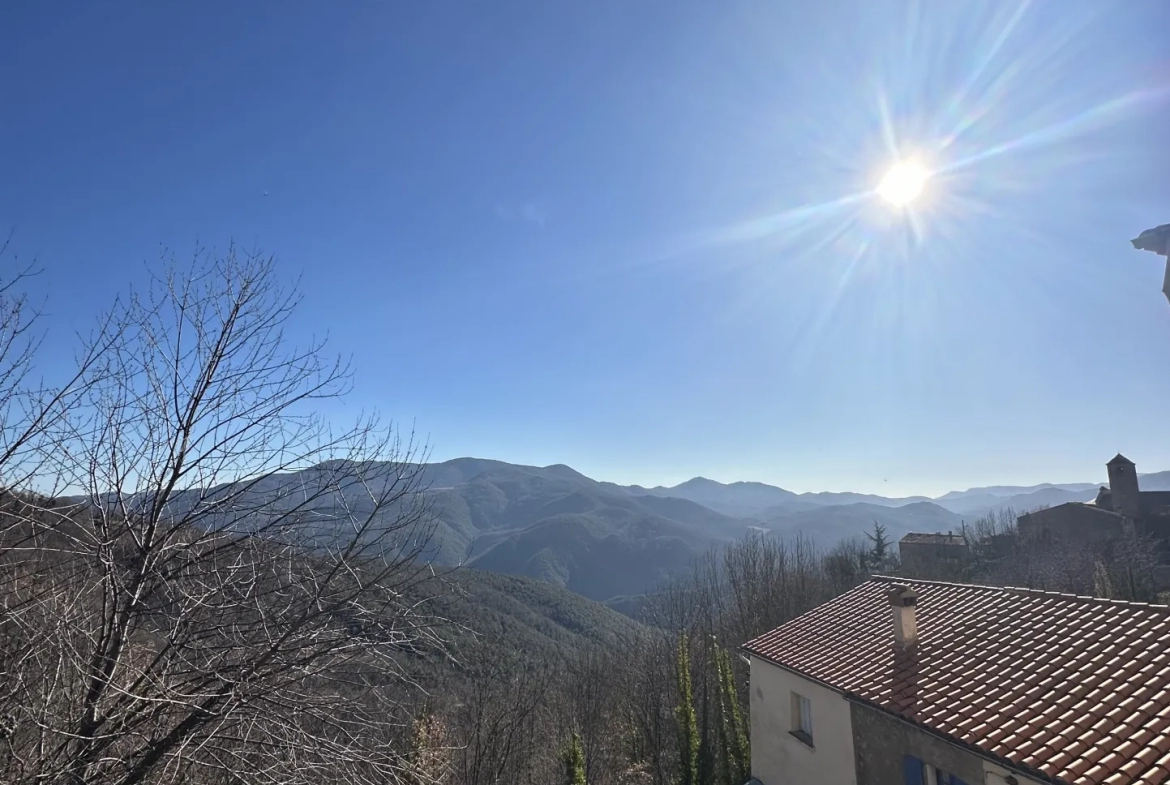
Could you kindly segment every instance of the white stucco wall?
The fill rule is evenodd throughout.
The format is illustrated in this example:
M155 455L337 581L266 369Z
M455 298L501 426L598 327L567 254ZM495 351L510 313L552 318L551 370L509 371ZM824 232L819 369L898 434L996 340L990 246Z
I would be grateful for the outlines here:
M850 705L841 694L752 656L750 666L750 711L752 775L764 785L857 785ZM792 725L791 693L795 692L811 700L814 748L810 747L791 735Z

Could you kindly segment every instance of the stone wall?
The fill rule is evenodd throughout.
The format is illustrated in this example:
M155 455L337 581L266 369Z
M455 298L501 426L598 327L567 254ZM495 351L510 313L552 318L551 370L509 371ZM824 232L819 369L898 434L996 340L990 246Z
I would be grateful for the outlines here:
M1163 513L1170 512L1170 491L1141 491L1139 496L1143 513L1147 514L1154 513Z
M941 578L950 575L955 566L965 561L969 554L968 546L925 542L903 541L899 543L899 555L901 567L906 574L921 578Z
M1037 781L1002 767L990 760L903 721L885 712L862 703L852 702L852 722L858 785L904 785L904 756L910 755L970 785L1000 784L1006 782L1005 776L1011 773L1021 785L1031 785Z
M858 785L904 785L904 755L911 755L957 777L969 785L983 785L983 766L981 758L962 748L950 744L886 713L856 701L852 705L852 724L855 736L854 745L856 760Z

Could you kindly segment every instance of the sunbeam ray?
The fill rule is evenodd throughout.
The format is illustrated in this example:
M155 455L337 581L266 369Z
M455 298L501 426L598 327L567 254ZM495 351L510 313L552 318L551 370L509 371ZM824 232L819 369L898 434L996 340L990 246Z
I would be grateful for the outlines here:
M979 152L956 160L940 168L939 172L957 172L976 164L1013 152L1062 140L1083 132L1089 131L1118 120L1120 114L1138 106L1156 103L1170 96L1170 87L1142 89L1095 105L1071 117L1034 130L1010 140L993 145Z

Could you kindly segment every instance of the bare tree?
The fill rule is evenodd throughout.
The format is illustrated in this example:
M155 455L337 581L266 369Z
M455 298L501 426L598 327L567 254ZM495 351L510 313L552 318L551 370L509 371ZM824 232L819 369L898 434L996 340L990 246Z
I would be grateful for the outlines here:
M271 259L232 250L219 257L200 252L191 268L153 279L147 290L117 303L86 350L78 384L88 394L54 447L55 477L84 493L84 502L15 516L38 537L39 561L7 577L4 625L25 644L10 654L2 716L9 717L0 777L4 782L74 785L132 785L149 782L235 783L245 771L250 783L397 782L403 777L412 718L403 695L410 682L409 659L443 647L420 585L432 575L426 564L430 527L415 443L369 417L345 432L334 432L316 407L348 391L350 375L344 362L326 360L321 341L298 348L283 333L299 297L278 284ZM27 544L15 544L8 554L28 552Z
M632 731L626 696L622 691L620 672L629 666L629 651L624 649L596 648L574 653L561 670L559 704L560 710L556 725L563 736L576 736L582 750L586 779L591 785L613 785L630 768L631 736Z
M453 781L459 785L510 785L549 781L558 766L558 739L549 729L548 704L553 674L548 663L535 662L518 653L494 648L483 650L468 672L466 682L450 714L456 749L453 766Z
M658 630L648 630L630 649L626 667L620 677L622 694L626 700L630 732L628 755L631 764L625 773L625 780L636 781L643 772L654 785L665 785L676 781L677 759L675 704L673 700L676 675L673 668L675 637Z
M42 472L44 456L52 451L53 438L61 435L54 429L65 415L72 410L93 379L95 365L108 346L108 337L103 341L104 328L79 357L74 371L56 384L34 376L37 354L44 336L38 331L39 313L22 287L40 272L35 264L21 264L12 258L12 270L6 275L0 274L0 491L30 493L35 487L43 495L55 490ZM0 261L11 258L8 251L9 240L0 243Z

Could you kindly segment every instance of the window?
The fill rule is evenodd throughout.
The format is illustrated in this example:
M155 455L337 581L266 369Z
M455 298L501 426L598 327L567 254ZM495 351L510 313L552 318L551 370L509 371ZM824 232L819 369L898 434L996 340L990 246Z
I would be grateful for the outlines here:
M961 779L913 756L907 755L904 758L904 785L967 785Z
M792 725L791 734L809 746L813 746L813 727L811 702L808 698L792 691Z
M929 764L924 764L924 775L925 785L950 785L950 777L943 771Z

